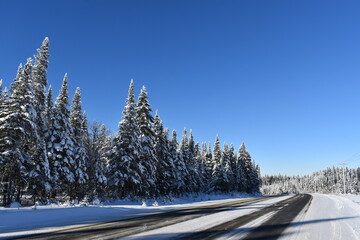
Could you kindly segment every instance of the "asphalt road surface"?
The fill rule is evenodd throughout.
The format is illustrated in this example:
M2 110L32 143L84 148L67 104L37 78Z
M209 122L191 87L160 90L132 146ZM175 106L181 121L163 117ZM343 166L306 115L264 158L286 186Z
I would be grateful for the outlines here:
M27 235L16 239L112 239L116 239L129 236L178 223L187 221L204 216L245 206L263 201L272 197L261 197L255 198L241 199L219 203L211 204L200 207L185 208L179 210L142 216L110 222L95 224L42 234ZM193 233L189 233L185 235L180 235L177 239L215 239L219 237L224 236L235 229L239 229L241 226L272 212L275 213L268 220L258 227L250 229L245 239L259 240L262 239L277 239L286 228L297 215L311 200L311 195L297 195L260 210L208 229L204 231Z

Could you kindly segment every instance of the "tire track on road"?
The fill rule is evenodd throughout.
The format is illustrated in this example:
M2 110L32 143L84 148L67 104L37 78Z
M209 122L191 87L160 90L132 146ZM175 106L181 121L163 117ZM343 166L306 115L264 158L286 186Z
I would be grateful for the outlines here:
M255 203L260 202L273 197L273 196L247 199L239 199L222 203L218 203L197 207L186 208L178 210L146 215L142 216L103 223L94 224L62 230L45 233L20 236L8 239L45 239L49 240L68 239L114 239L128 236L142 232L151 230L201 217L205 215L213 214L218 212L225 211Z
M244 238L248 240L273 239L277 239L286 228L302 209L311 201L312 197L311 195L306 194L304 195L297 195L289 199L284 200L263 209L221 224L203 231L188 235L183 235L178 239L215 239L220 237L229 235L233 236L238 232L250 231L250 233ZM275 213L270 218L258 227L247 229L241 229L242 226L271 213Z

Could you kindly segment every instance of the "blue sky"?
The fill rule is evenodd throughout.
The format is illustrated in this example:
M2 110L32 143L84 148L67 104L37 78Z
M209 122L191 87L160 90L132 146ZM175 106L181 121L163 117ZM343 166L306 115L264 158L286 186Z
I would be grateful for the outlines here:
M27 58L33 56L45 37L50 37L50 62L48 76L56 97L64 74L68 73L71 98L77 86L82 88L83 105L90 121L97 119L116 132L123 108L130 79L134 78L137 93L143 84L147 87L153 111L157 109L166 127L177 130L180 136L184 126L192 130L197 141L213 142L217 133L222 142L233 143L237 147L244 141L253 157L260 166L263 174L307 174L346 161L352 167L359 167L360 156L360 1L322 1L312 0L296 1L286 0L210 1L188 0L80 1L0 0L0 77L8 87L16 73L19 63L25 63Z

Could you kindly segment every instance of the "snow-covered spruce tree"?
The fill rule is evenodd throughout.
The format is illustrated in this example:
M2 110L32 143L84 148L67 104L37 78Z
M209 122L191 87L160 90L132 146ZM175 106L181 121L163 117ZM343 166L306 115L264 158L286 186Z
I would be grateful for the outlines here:
M169 170L172 176L170 177L174 180L171 180L171 183L168 191L170 195L177 195L178 188L179 182L181 182L182 181L179 176L179 175L176 170L176 165L175 165L177 154L177 144L173 145L172 139L170 139L169 130L168 128L164 128L164 139L165 139L168 152L168 158L170 159L166 160L170 163L170 167L171 166Z
M192 186L193 188L193 182L192 184L190 173L189 173L187 164L189 161L189 150L187 132L186 128L184 128L182 138L180 143L178 146L178 152L176 164L177 170L184 183L183 187L181 191L184 192L189 193L193 191Z
M169 151L171 155L174 160L176 179L176 183L174 187L174 194L177 196L183 195L185 192L185 184L184 180L183 175L182 175L186 168L184 162L180 160L178 152L179 145L177 139L177 134L176 130L172 130L172 137L170 142L169 143Z
M89 158L87 149L88 133L86 119L82 111L81 102L81 91L79 87L78 87L73 98L70 115L70 123L73 130L72 135L74 142L73 146L74 150L73 154L75 163L74 170L74 174L75 180L74 185L74 196L80 200L85 196L86 192L86 184L88 180L86 165L88 164Z
M185 163L187 167L189 175L190 182L191 184L190 188L192 192L199 192L201 188L200 177L198 172L195 166L195 161L194 157L195 153L195 144L193 134L191 128L190 130L189 137L187 142L188 144L188 156Z
M46 123L44 119L46 100L47 74L49 51L49 39L45 38L40 49L37 50L38 54L34 56L36 61L32 69L32 84L35 94L34 103L36 114L35 123L37 127L37 136L36 142L33 143L33 151L31 155L31 159L33 168L29 185L29 190L31 190L33 197L45 203L50 192L50 174L49 163L47 158L45 140L45 134L47 130Z
M45 125L46 125L45 140L46 153L49 163L50 175L51 173L50 182L52 187L51 192L49 198L54 199L56 196L56 192L60 189L57 185L59 178L58 173L55 169L54 163L55 156L53 152L53 140L56 138L52 136L55 132L56 119L55 118L55 110L53 102L52 88L50 84L46 97L44 117Z
M218 136L216 136L213 152L213 161L212 159L213 165L213 166L211 186L212 191L223 191L225 187L224 184L223 178L224 170L222 162L222 151L220 145L220 141Z
M156 155L154 152L154 134L152 126L154 120L151 114L151 110L145 86L143 86L139 95L138 100L136 106L136 121L138 125L140 132L139 140L140 146L139 155L139 160L142 167L141 169L142 185L142 191L139 192L139 196L145 198L158 196L158 191L156 187L156 175L157 171L156 166L158 165Z
M173 189L176 180L176 176L174 172L175 167L174 160L172 156L169 148L168 135L168 131L164 132L163 125L157 111L154 120L153 128L154 136L154 149L157 160L157 164L156 169L157 169L156 180L156 185L160 195L163 196L169 195Z
M207 175L207 178L210 179L212 178L213 166L213 153L212 151L211 144L209 141L208 146L205 156L205 163ZM209 182L209 188L212 186L210 186L211 181L207 181Z
M123 198L127 196L133 197L138 196L141 191L142 193L142 184L141 171L143 168L139 161L139 155L140 146L139 139L140 131L136 122L135 100L134 95L134 82L131 80L125 107L123 111L122 121L119 124L119 130L113 141L113 146L109 154L108 178L109 194L113 197L118 197Z
M246 150L245 147L245 146L243 142L238 151L237 163L236 168L236 180L238 188L237 190L241 192L246 192L248 188L248 183L247 170L247 155L244 150Z
M207 142L203 142L201 148L201 159L203 167L202 173L201 173L204 179L208 179L207 176L208 176L207 174L206 157L208 149L206 143ZM207 181L204 181L203 184L203 191L206 192L208 187Z
M239 159L241 166L243 169L244 176L245 178L244 191L248 192L249 193L255 192L259 192L260 184L261 183L259 178L257 175L256 169L254 168L250 154L246 151L246 147L244 143L243 142L239 150Z
M204 186L204 182L206 181L204 176L205 168L204 161L202 157L202 150L198 141L196 144L195 142L194 153L194 169L196 170L197 174L197 183L198 181L197 191L202 192L204 192L205 191Z
M237 170L238 166L237 165L238 162L237 157L235 151L234 145L232 144L231 143L229 150L229 157L231 172L228 176L229 177L230 187L230 191L236 191L238 190L237 185L237 174L238 176Z
M107 178L106 176L107 172L108 158L108 154L111 149L111 137L109 136L109 132L106 128L104 124L100 125L98 122L94 122L91 126L90 141L90 146L89 150L90 154L90 158L88 170L89 180L89 191L91 199L97 197L102 197L106 196Z
M74 187L75 179L74 171L76 166L74 159L74 150L73 131L69 119L70 115L68 89L68 79L67 74L65 74L59 95L56 100L55 105L52 109L45 110L50 113L50 124L47 136L47 149L52 179L53 189L53 198L56 193L60 194L64 197L66 196L71 200L75 199Z
M223 173L223 179L224 187L223 191L227 192L231 191L231 178L233 175L233 173L231 165L231 161L230 156L231 158L231 153L229 147L226 143L224 143L222 159Z
M9 98L4 100L1 107L0 118L0 167L2 187L5 189L7 194L4 197L4 205L8 206L14 201L20 201L21 193L26 186L29 180L29 173L31 170L31 163L30 161L32 142L36 141L36 128L34 121L36 117L36 113L34 109L34 94L31 83L32 60L29 58L24 67L19 67L17 75L11 86L10 94Z

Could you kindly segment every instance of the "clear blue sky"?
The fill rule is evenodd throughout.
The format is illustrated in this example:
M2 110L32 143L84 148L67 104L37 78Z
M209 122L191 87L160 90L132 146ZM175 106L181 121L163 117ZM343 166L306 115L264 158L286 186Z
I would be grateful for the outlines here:
M304 174L346 161L353 167L359 167L360 152L360 1L311 0L297 1L288 0L278 1L257 0L229 1L166 0L120 1L68 1L22 1L0 0L0 76L7 87L15 76L18 65L35 54L42 41L47 35L50 39L50 62L48 76L56 97L65 71L69 76L71 98L77 86L82 88L83 107L87 112L89 120L100 120L115 132L122 113L130 79L134 79L137 93L143 85L147 86L153 111L158 109L165 125L171 129L176 129L180 135L184 127L191 128L197 141L213 141L218 133L222 142L234 143L237 148L244 140L253 158L260 164L263 174Z

